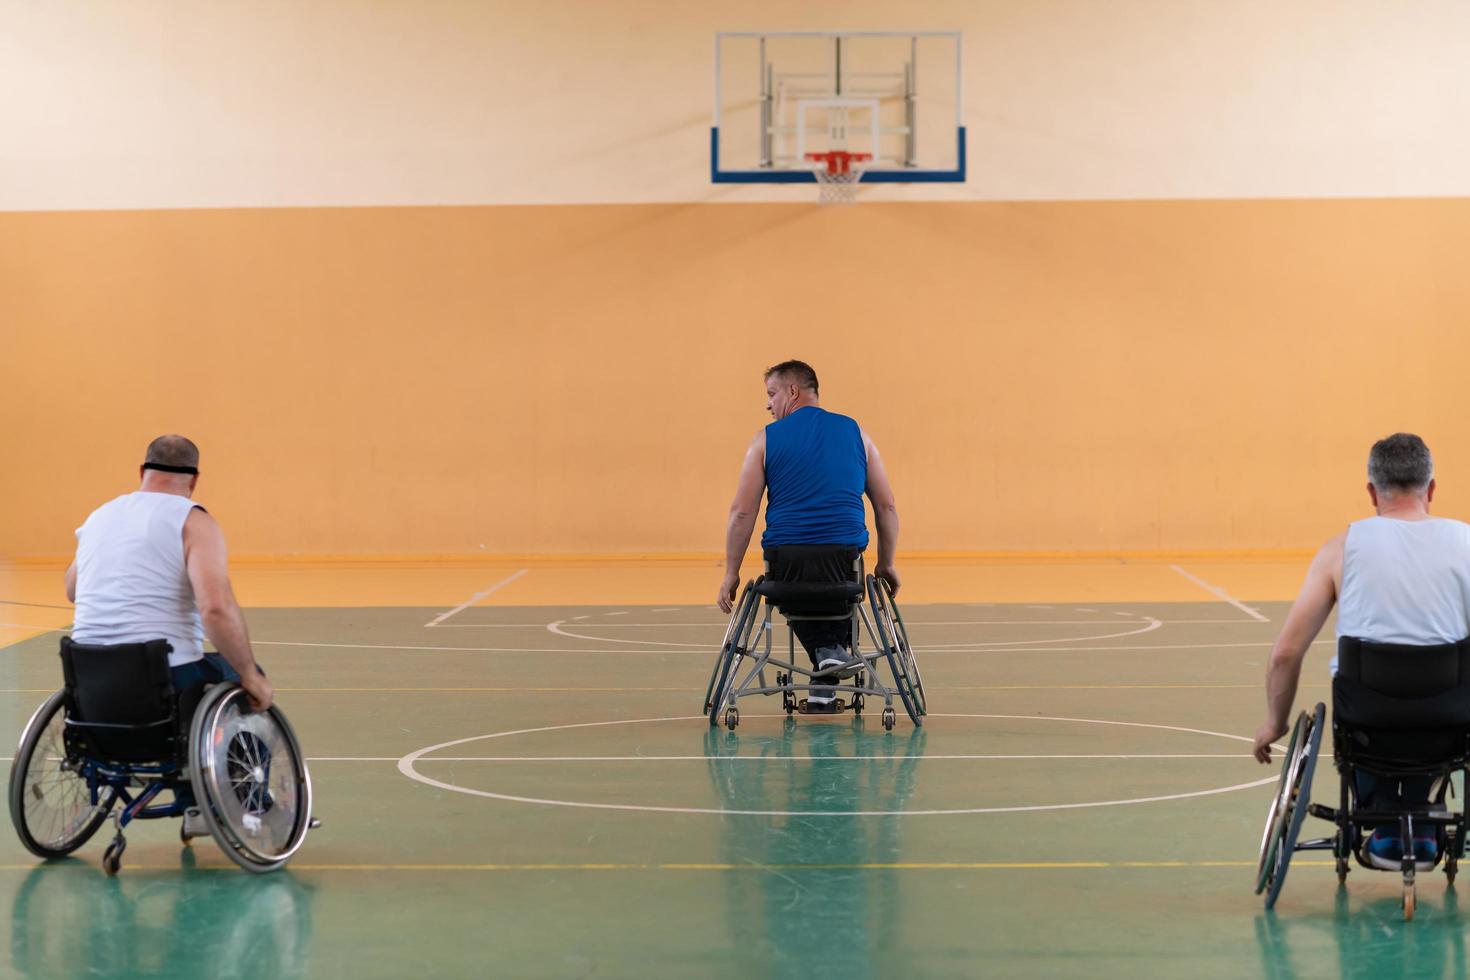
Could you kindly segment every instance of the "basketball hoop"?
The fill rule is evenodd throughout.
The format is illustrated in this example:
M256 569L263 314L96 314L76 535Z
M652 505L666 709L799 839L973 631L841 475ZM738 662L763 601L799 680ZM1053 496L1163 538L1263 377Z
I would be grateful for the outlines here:
M819 188L819 204L826 205L850 204L856 202L857 186L863 175L862 163L870 159L872 154L850 152L842 150L832 150L825 152L807 152L804 157L815 164L812 169Z

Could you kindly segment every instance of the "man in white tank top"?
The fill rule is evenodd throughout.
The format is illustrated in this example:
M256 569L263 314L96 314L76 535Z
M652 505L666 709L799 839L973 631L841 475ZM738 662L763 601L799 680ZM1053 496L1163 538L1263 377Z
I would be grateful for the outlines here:
M1370 451L1368 493L1378 516L1355 522L1324 544L1315 557L1273 648L1267 678L1268 715L1254 737L1254 755L1262 764L1271 761L1270 745L1285 735L1305 656L1335 605L1338 609L1337 634L1385 644L1430 645L1453 643L1470 635L1470 524L1430 516L1429 510L1436 487L1430 450L1418 436L1399 433L1377 442ZM1401 785L1386 787L1360 777L1358 793L1361 800L1377 792L1412 804L1428 800L1429 779L1400 781ZM1416 857L1423 859L1421 844L1428 852L1435 842L1415 840ZM1397 859L1384 853L1385 867L1398 868ZM1373 858L1376 836L1368 844ZM1330 669L1336 674L1335 654Z
M273 694L270 683L256 665L244 618L229 582L224 536L217 522L191 499L198 480L198 449L183 436L167 435L154 440L148 447L139 489L100 506L77 530L78 552L65 577L67 598L77 604L72 635L77 643L107 645L165 639L173 646L169 659L175 690L183 694L206 683L237 679L258 711L270 706ZM205 655L202 644L207 635L220 653Z

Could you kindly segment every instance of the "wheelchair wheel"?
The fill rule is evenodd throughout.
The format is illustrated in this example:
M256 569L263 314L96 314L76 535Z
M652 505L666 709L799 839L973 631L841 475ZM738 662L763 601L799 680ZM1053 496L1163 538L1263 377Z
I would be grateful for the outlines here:
M298 850L311 824L311 785L304 755L286 717L275 705L263 713L248 710L248 697L237 683L216 684L207 691L192 720L189 743L190 767L196 799L207 826L225 854L245 870L264 873L280 867Z
M1273 907L1283 884L1308 805L1316 758L1320 745L1325 717L1325 704L1318 703L1312 715L1302 712L1297 719L1283 764L1282 777L1268 814L1258 867L1256 894L1266 893L1265 908Z
M704 712L708 715L710 727L717 726L720 722L722 704L728 685L734 678L734 672L740 658L749 651L751 629L759 611L759 597L753 582L747 584L730 619L707 688Z
M867 578L867 588L874 615L874 623L891 669L901 701L914 724L921 725L923 716L927 713L926 699L916 660L908 640L906 629L887 582L870 574Z
M10 816L22 843L31 853L46 859L59 858L74 851L92 837L106 819L115 798L110 789L94 808L87 782L68 762L65 741L64 692L58 691L45 701L26 725L10 772L9 789Z

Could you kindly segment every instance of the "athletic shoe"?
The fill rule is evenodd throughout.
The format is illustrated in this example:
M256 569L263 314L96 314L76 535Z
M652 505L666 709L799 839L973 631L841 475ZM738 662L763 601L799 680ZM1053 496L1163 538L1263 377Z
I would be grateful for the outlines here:
M864 661L860 658L852 658L846 649L839 647L825 647L818 650L817 673L831 669L835 672L829 676L840 679L852 676L864 667Z
M1370 865L1376 868L1393 871L1401 869L1403 853L1400 839L1395 828L1380 827L1364 842L1363 851ZM1415 869L1421 871L1431 870L1437 857L1437 841L1432 833L1428 836L1415 835L1413 845Z
M1427 870L1433 867L1438 855L1438 848L1437 837L1432 829L1425 834L1416 833L1413 839L1413 851L1417 870Z

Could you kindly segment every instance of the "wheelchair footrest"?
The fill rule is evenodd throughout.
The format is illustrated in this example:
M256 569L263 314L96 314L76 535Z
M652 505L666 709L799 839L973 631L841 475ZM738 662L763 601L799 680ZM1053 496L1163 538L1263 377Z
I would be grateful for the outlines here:
M812 706L808 699L801 699L797 705L797 712L801 714L822 715L840 715L849 707L848 703L841 698L837 698L828 703Z

